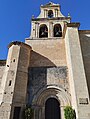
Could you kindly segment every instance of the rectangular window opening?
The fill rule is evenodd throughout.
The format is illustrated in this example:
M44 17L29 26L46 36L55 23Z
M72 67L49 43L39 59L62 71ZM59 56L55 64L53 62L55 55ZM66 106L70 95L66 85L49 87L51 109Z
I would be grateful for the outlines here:
M16 107L15 106L14 111L13 119L19 119L20 117L20 115L21 107Z
M12 82L12 81L10 79L9 84L10 87Z

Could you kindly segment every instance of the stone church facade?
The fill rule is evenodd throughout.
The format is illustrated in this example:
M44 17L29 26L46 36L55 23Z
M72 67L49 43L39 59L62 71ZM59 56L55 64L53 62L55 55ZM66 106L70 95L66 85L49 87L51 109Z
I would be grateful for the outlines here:
M32 17L31 26L32 26L31 31L31 36L25 39L25 43L17 41L11 42L8 47L9 50L7 60L0 60L0 119L22 119L23 110L28 103L34 110L34 115L33 119L64 119L64 110L65 106L70 105L75 110L77 119L90 119L90 30L79 30L80 23L72 23L70 16L66 17L61 13L60 5L51 2L45 5L41 5L41 11L40 15L36 18Z

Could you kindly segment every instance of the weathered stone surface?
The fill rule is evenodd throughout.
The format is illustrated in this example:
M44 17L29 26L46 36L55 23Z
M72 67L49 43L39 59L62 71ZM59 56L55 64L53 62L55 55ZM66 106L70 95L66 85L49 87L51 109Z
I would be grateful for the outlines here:
M85 71L87 82L89 93L89 98L90 96L90 33L88 32L86 32L80 31L80 40L82 52L83 59Z
M51 38L53 39L49 40L51 39L45 40L44 39L40 40L36 39L38 40L27 40L26 43L31 45L33 47L33 51L31 53L30 66L33 67L53 66L66 66L67 62L66 64L66 59L65 46L64 39L60 38L56 39Z
M87 98L89 101L89 95L87 85L85 73L84 67L82 54L81 49L79 35L78 30L76 26L71 26L73 27L67 27L65 39L66 51L67 60L67 64L69 71L69 75L70 89L72 100L72 105L76 110L76 115L78 119L82 119L80 118L85 119L83 118L88 119L89 119L89 116L86 116L90 113L89 112L90 107L89 102L87 106L85 105L83 106L79 104L79 98ZM85 108L86 110L83 112L83 111ZM82 114L84 113L84 115Z
M29 73L29 77L28 88L29 88L28 91L29 95L30 93L29 97L29 101L31 105L31 99L32 101L31 97L32 97L42 88L48 85L55 85L59 87L65 88L67 91L69 87L67 77L67 67L65 66L61 67L34 67L30 68Z
M2 76L3 76L5 68L5 66L0 66L0 86L1 84Z
M13 117L14 112L14 108L19 106L22 110L25 107L26 101L27 86L28 76L28 71L30 55L31 47L30 47L27 45L23 43L23 44L19 42L19 44L16 43L11 45L9 48L9 51L6 65L4 73L2 78L0 94L0 110L1 110L0 113L0 117L2 117L2 119L12 119ZM2 112L3 110L3 113Z

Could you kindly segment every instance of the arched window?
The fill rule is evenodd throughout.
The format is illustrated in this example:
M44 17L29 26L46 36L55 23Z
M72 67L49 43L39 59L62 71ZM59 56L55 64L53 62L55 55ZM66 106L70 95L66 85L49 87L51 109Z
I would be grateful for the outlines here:
M62 29L60 24L55 24L54 27L54 37L62 37Z
M50 10L48 12L48 18L52 18L53 16L53 12L54 11Z
M48 36L48 29L46 25L44 24L40 26L39 33L39 38L49 37Z

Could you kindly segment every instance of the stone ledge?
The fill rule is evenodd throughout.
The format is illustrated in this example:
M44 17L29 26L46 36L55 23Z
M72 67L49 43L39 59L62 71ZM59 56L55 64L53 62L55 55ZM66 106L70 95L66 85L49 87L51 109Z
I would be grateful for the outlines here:
M5 66L6 64L6 60L0 60L0 66Z
M90 30L79 30L79 33L82 34L90 34Z
M45 38L36 38L31 37L24 39L27 40L48 40L46 41L51 40L56 40L63 39L63 37L55 37L47 38L49 37Z
M32 47L31 46L19 41L15 41L11 42L8 46L8 50L12 45L19 45L29 47L27 48L32 49Z
M63 33L63 38L65 38L65 34L66 34L67 27L77 27L77 29L80 25L80 23L79 22L67 23L65 21Z
M80 23L78 22L74 22L72 23L67 23L67 27L79 27L80 25Z
M71 17L55 17L57 18L54 17L52 18L32 18L32 21L40 21L53 20L71 20Z

